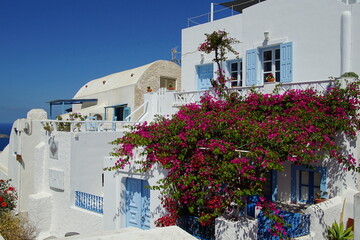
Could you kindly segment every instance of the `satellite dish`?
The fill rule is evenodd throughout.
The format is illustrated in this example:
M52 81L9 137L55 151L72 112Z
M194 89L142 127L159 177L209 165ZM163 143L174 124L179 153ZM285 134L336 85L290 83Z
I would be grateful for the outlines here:
M176 54L181 53L177 51L177 47L175 47L171 49L172 56L172 60L171 61L176 63L178 64L182 63L180 62L182 61L176 58Z

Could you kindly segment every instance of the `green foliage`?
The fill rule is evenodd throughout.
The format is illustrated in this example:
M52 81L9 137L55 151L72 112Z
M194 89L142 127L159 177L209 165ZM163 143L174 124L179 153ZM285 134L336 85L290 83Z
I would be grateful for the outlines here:
M172 202L176 205L175 216L190 214L198 218L202 224L208 224L215 218L226 213L233 212L246 205L247 197L255 195L260 196L259 206L266 207L262 210L276 221L274 230L281 235L284 225L274 206L266 203L263 193L264 186L267 182L266 173L273 170L284 171L284 164L288 162L310 168L327 157L336 162L346 170L354 170L360 172L360 168L352 155L347 155L341 144L334 144L340 135L353 140L360 128L359 109L359 80L341 87L338 83L324 92L318 92L313 89L301 90L290 90L283 93L263 94L253 91L243 98L235 93L227 94L224 75L220 64L225 58L226 51L233 51L230 45L236 41L227 37L227 33L220 31L207 35L206 42L200 46L198 50L208 53L215 51L215 62L219 65L218 78L213 83L218 95L214 97L207 95L203 96L200 104L195 103L184 106L175 114L169 118L161 117L149 124L145 123L133 126L123 137L112 142L116 147L111 155L119 158L113 166L105 170L123 169L128 164L140 163L140 167L137 171L144 172L152 169L155 164L167 170L167 176L159 181L152 189L160 189L165 199L164 202ZM145 160L133 159L134 150L140 150Z
M345 229L344 225L341 221L340 225L335 221L330 228L329 226L328 229L328 239L331 240L340 240L353 239L354 237L354 235L351 227Z
M71 124L70 122L65 122L68 121L85 121L87 117L86 115L81 115L81 113L70 113L68 118L64 121L61 115L57 116L56 119L59 122L55 122L56 129L57 131L61 131L70 132ZM49 122L45 122L43 127L45 131L51 132L54 130L54 126ZM73 124L74 128L73 130L78 130L79 132L83 123L80 122Z
M342 73L341 77L353 77L357 79L359 78L359 75L354 72L347 72L343 74Z

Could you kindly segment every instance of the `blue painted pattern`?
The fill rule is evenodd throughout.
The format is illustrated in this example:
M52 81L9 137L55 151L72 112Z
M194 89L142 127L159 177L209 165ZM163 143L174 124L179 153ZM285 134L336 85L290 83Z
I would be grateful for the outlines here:
M98 196L82 192L78 191L75 191L75 206L91 211L101 214L103 214L103 197Z
M284 215L283 220L284 219L287 225L285 228L286 233L287 233L286 237L293 238L308 235L310 232L310 214L304 215L303 214L281 211L279 215ZM258 239L274 240L278 240L281 239L277 236L272 236L269 230L272 224L272 220L268 218L261 212L257 215L258 223Z

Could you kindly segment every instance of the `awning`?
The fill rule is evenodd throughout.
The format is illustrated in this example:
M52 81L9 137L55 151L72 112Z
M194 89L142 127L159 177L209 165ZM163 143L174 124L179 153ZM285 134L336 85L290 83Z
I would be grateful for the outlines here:
M65 110L64 106L67 105L77 104L81 104L85 102L97 102L98 99L60 99L46 102L50 104L50 118L52 118L52 106L55 105L62 105L62 113L65 113Z
M237 12L242 13L243 9L247 8L261 2L266 1L264 0L234 0L236 1L232 1L223 3L220 3L218 4L228 8L232 9Z

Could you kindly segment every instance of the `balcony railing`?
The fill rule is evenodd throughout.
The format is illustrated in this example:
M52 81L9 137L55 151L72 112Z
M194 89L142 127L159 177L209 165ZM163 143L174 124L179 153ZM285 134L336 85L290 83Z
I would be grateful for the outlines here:
M81 208L91 211L101 214L103 214L103 197L90 194L78 191L75 191L75 206Z
M237 92L241 96L246 97L250 92L255 91L261 93L272 93L275 88L277 88L279 95L289 90L295 89L304 90L312 88L313 89L322 92L326 91L333 84L334 80L319 80L319 81L288 83L270 84L266 84L262 86L250 87L240 87L230 88L226 91L231 92ZM190 103L199 103L201 99L206 93L216 97L216 93L211 89L209 90L204 90L184 92L178 92L174 93L175 99L174 106L178 107Z
M310 234L310 214L304 214L288 212L280 210L279 215L283 216L283 220L285 221L285 225L286 237L290 239L297 237L305 236ZM267 230L270 229L273 223L273 220L267 217L261 212L257 215L258 223L258 239L280 240L279 236L273 236L271 232Z
M49 131L78 132L100 132L104 131L111 132L124 132L128 130L127 126L134 125L139 122L121 121L110 121L94 120L80 121L48 120L43 120L41 122L45 130Z

